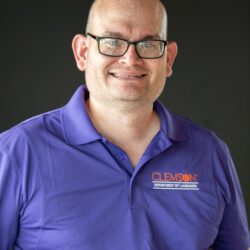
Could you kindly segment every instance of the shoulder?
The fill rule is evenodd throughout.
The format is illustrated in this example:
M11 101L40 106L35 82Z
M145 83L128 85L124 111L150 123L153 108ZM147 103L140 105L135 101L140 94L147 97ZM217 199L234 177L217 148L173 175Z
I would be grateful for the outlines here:
M56 134L59 136L63 133L61 132L60 119L60 114L61 108L59 109L53 110L30 118L18 124L6 131L0 133L0 151L12 152L16 149L21 152L24 148L24 145L30 145L34 144L43 138L44 138L50 134Z
M188 144L197 145L201 146L201 148L206 148L208 145L217 147L226 147L226 145L222 139L215 132L210 129L195 122L183 116L164 108L166 117L168 130L168 134L174 138L175 137L179 138L177 137L180 133L185 140Z

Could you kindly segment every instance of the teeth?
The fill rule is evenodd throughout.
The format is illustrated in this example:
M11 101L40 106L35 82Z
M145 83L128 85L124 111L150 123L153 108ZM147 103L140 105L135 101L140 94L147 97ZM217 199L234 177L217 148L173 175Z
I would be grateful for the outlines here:
M145 76L143 74L141 75L121 75L113 73L111 74L114 76L120 78L132 79L133 78L139 78Z

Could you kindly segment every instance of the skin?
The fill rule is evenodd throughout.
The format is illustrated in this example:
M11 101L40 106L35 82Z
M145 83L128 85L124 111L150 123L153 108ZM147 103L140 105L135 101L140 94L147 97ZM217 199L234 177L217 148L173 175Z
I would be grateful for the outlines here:
M125 151L129 157L132 164L135 167L150 141L160 129L160 123L159 118L153 108L153 103L160 95L165 85L166 78L172 75L172 66L177 53L177 45L173 42L167 46L163 57L156 59L142 59L137 56L134 46L130 46L126 54L120 57L114 58L101 55L98 51L97 43L94 39L78 34L73 39L72 46L78 68L85 73L86 83L90 93L90 96L87 102L88 111L91 119L95 127L102 135ZM141 40L149 36L164 40L166 39L166 12L160 1L156 0L97 0L92 7L90 13L87 27L87 31L98 36L113 36L123 38L132 41L136 41Z

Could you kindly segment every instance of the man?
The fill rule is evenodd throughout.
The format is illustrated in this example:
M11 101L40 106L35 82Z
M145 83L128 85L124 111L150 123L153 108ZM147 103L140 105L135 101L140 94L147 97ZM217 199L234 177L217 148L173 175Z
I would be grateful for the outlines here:
M98 0L93 3L89 16L86 35L75 35L72 45L78 69L85 72L86 84L78 89L68 104L62 108L40 115L22 123L2 134L0 138L0 249L40 249L131 250L201 250L210 248L219 249L246 250L249 246L249 235L244 204L236 172L227 148L214 134L166 110L157 99L164 88L165 78L171 76L173 63L177 53L177 45L173 42L167 43L166 26L167 20L165 8L159 0Z

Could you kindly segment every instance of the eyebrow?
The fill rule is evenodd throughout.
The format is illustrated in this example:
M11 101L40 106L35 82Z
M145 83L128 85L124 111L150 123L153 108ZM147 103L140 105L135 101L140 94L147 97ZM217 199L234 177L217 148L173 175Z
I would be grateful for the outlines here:
M125 39L128 40L128 37L124 36L122 33L118 32L106 31L107 32L103 32L102 35L103 36L108 36L112 37ZM140 38L140 42L142 40L146 40L155 39L162 40L160 36L158 35L145 35L141 40Z

